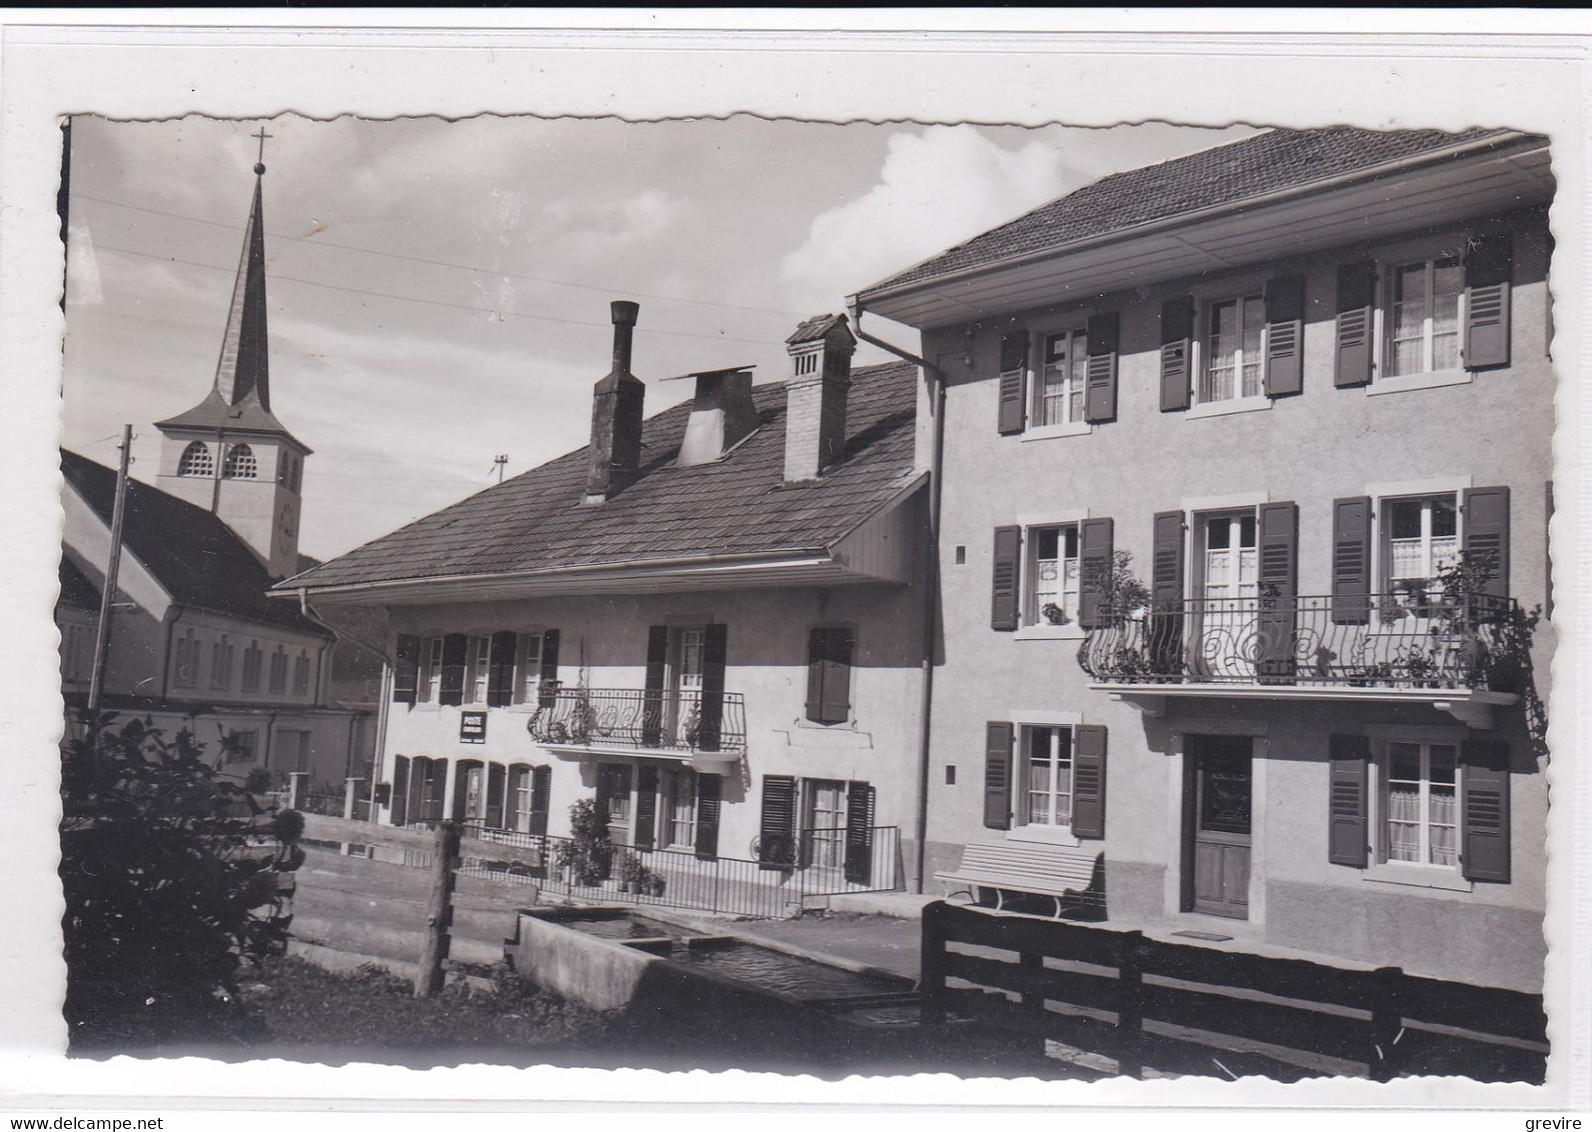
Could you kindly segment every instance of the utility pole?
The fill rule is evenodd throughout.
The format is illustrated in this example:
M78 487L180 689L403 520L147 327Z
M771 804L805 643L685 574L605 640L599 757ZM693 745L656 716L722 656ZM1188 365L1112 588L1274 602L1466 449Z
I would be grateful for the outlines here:
M509 457L505 454L501 454L494 457L494 462L497 472L499 485L503 482L504 473Z
M115 600L123 541L123 527L126 495L129 473L132 427L129 423L124 428L120 450L121 454L113 507L110 553L105 575L98 618L93 667L87 709L92 713L97 712L102 692L107 662L112 610Z

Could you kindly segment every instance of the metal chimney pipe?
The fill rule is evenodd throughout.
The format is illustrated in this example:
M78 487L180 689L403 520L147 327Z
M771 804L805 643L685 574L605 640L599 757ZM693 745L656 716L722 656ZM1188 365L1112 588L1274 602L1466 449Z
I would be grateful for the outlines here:
M632 338L639 311L639 304L631 301L611 301L611 317L614 329L612 373L617 374L629 374L632 355Z

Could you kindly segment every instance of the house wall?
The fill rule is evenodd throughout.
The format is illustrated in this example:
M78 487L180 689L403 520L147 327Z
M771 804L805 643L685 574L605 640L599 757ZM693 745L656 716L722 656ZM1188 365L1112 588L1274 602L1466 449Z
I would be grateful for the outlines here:
M1183 735L1236 730L1256 736L1254 847L1249 922L1217 920L1218 929L1281 944L1476 981L1530 988L1541 978L1546 751L1528 735L1521 708L1500 711L1494 736L1508 740L1512 754L1512 881L1453 891L1396 884L1327 861L1328 734L1383 725L1464 728L1431 707L1368 703L1304 704L1273 699L1167 699L1167 717L1156 720L1095 690L1076 659L1083 634L1075 625L1006 633L990 628L993 528L1042 516L1112 518L1115 549L1131 552L1134 572L1148 582L1154 513L1271 501L1298 503L1298 593L1330 594L1333 499L1374 493L1380 484L1510 487L1511 593L1528 609L1548 600L1547 530L1554 382L1548 354L1547 233L1540 212L1504 217L1514 237L1511 363L1444 387L1385 392L1386 385L1334 388L1335 296L1338 264L1365 258L1367 248L1347 248L1231 272L1148 284L1137 291L925 333L922 350L947 376L941 553L945 656L935 682L929 828L930 858L938 868L953 867L965 842L1009 836L982 825L985 722L1051 711L1108 727L1106 839L1107 888L1111 916L1150 923L1216 920L1179 912ZM1190 293L1211 299L1256 293L1275 274L1304 274L1306 290L1302 394L1267 401L1263 410L1212 416L1160 409L1160 314L1163 301ZM997 433L999 339L1016 326L1038 329L1097 311L1117 311L1121 318L1117 418L1046 439ZM1536 631L1534 670L1537 690L1546 699L1554 627L1545 618ZM1380 242L1370 254L1396 254L1412 238Z
M724 771L719 855L747 859L760 829L761 792L765 774L870 783L876 791L875 825L896 825L910 837L916 776L921 642L921 591L915 586L860 584L829 587L531 599L521 601L392 608L392 633L428 635L557 629L561 635L558 676L564 687L641 690L645 685L648 630L651 625L694 626L711 622L727 626L725 692L744 695L748 743L745 761ZM619 754L583 755L548 751L527 734L535 704L495 707L467 703L461 706L388 704L382 780L391 783L395 756L449 759L450 766L445 813L452 813L457 760L551 765L549 833L567 836L571 803L594 795L597 762L639 765L640 759ZM846 723L825 726L805 721L809 629L819 625L849 625L855 629L856 652L851 685L852 719ZM464 710L485 710L489 720L484 744L460 743L460 716ZM686 764L653 759L659 766Z

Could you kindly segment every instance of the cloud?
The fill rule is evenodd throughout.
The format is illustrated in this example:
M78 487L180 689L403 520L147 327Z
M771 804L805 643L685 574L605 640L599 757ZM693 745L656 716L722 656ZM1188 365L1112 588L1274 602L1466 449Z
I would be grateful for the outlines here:
M804 243L781 260L780 275L797 302L814 308L831 307L842 297L834 291L837 282L852 292L928 256L1008 220L1068 191L1069 171L1059 147L1036 139L1014 150L996 144L968 125L892 134L877 182L861 196L822 213L813 220Z

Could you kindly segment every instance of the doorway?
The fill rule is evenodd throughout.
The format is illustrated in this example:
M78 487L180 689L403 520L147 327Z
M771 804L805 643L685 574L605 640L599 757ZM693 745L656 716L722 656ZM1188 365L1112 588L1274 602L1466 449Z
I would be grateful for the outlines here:
M1184 878L1184 910L1240 919L1248 919L1252 836L1253 740L1246 736L1210 736L1192 735L1187 737L1187 770L1184 789L1185 825Z

